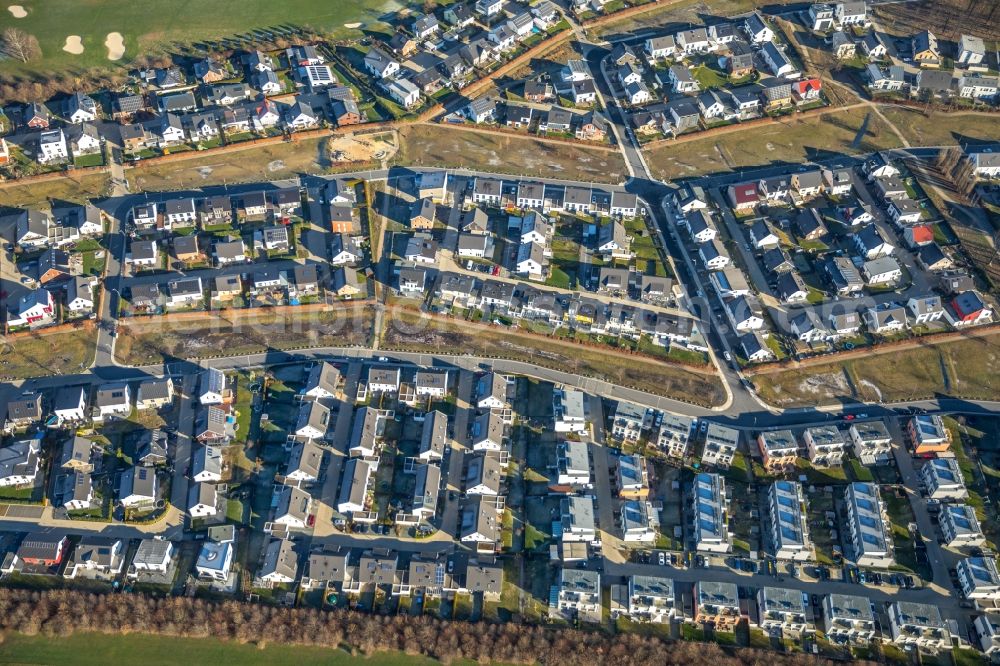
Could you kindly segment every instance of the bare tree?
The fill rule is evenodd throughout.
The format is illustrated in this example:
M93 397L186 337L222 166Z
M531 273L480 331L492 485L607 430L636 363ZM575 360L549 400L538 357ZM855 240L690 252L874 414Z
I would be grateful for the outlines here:
M10 56L18 59L25 63L41 54L41 50L37 40L33 35L13 27L9 27L4 29L1 36L3 50Z

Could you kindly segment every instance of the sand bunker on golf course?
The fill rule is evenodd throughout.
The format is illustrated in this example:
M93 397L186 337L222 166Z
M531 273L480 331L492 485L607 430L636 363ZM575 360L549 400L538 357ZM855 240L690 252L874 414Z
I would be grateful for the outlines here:
M84 52L84 48L82 44L82 38L78 35L71 35L66 37L65 46L64 44L63 50L75 55L79 55Z
M19 5L8 5L8 10L14 18L23 18L27 17L27 12L23 6Z
M120 60L123 56L125 52L125 48L123 36L118 32L108 33L104 44L108 51L107 59L114 61Z
M346 23L345 22L344 27L350 29L355 29L360 28L363 24L359 22L355 22L357 23Z

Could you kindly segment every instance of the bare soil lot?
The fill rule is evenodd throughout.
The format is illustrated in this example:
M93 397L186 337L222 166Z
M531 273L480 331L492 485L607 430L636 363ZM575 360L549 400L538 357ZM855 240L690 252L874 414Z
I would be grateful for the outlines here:
M873 8L873 13L882 28L893 34L908 36L929 28L941 40L946 39L957 40L963 32L983 36L1000 34L1000 13L995 2L969 2L965 0L918 0L914 2L885 4Z
M50 200L55 200L79 203L106 195L110 184L110 176L104 172L77 177L66 177L44 182L12 184L0 188L0 206L19 207L37 207L47 205Z
M895 106L883 106L882 112L901 132L912 145L933 146L962 144L970 142L996 141L1000 135L1000 117L995 114L975 113L947 113L932 111L928 114L917 109Z
M626 171L623 160L617 151L595 149L584 146L539 141L533 138L461 130L437 125L410 125L400 129L400 148L395 158L395 163L402 166L427 166L477 169L489 172L607 183L621 183L625 177Z
M291 312L279 314L265 310L235 315L228 311L221 315L206 315L203 319L172 321L167 317L156 317L120 324L115 354L120 362L132 365L159 363L172 358L205 358L259 353L271 350L284 350L303 347L343 347L368 345L374 313L369 305L359 304L324 312Z
M705 174L735 171L740 168L781 164L793 164L845 154L858 154L901 146L898 138L884 122L865 108L852 108L842 111L834 111L802 119L792 116L772 125L677 143L662 143L646 151L646 158L651 169L658 178L665 180L677 179Z
M886 402L929 398L938 395L990 400L1000 394L1000 335L991 335L896 352L873 355L848 361L752 375L752 379L763 399L772 404L785 407L830 404L843 399Z
M396 310L388 322L383 337L382 348L411 351L449 353L461 352L475 356L505 358L602 379L648 392L704 405L720 404L725 398L718 376L710 371L699 372L685 366L658 362L647 357L624 354L533 335L521 334L502 328L453 320L434 319L411 311Z
M320 173L329 166L327 147L328 137L260 146L248 146L244 149L216 153L192 158L137 167L126 172L134 190L161 191L194 188L212 184L252 182L290 178L302 174Z
M96 330L92 328L82 328L77 330L46 335L40 333L34 336L23 338L5 345L0 344L0 376L8 376L18 379L41 376L71 374L78 373L93 362L96 346Z

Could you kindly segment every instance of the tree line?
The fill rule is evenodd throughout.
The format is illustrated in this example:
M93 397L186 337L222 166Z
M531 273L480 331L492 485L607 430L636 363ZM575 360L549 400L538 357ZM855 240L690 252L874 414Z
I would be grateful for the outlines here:
M615 634L514 624L473 623L425 617L375 615L344 609L325 611L183 597L154 598L139 594L98 594L74 590L35 590L0 588L0 630L63 637L79 632L114 634L146 633L178 637L225 639L262 646L272 643L327 647L366 656L381 651L398 651L437 659L446 664L458 659L553 666L646 666L651 663L666 666L771 666L801 666L823 662L807 655L787 656L755 649L724 650L716 644L665 641L659 638L627 633Z

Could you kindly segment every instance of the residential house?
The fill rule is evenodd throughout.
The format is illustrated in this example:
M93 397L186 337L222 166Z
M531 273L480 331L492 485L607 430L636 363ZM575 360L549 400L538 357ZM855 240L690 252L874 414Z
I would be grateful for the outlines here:
M901 306L887 304L879 307L866 309L864 317L869 332L885 335L899 332L908 327L907 319L904 308Z
M13 487L26 486L35 484L40 468L40 451L41 435L32 438L16 441L0 448L0 487Z
M200 276L193 278L177 279L167 282L168 297L167 306L180 306L184 307L200 304L204 296L202 284Z
M169 377L155 378L144 380L140 382L136 397L136 408L141 410L146 409L157 409L161 407L169 405L172 401L174 393L174 387L173 380Z
M223 473L223 462L221 449L213 446L202 446L197 448L192 458L191 476L195 482L208 484L221 482ZM214 501L211 506L214 510Z
M845 0L845 1L834 4L836 23L842 27L849 26L862 26L867 25L868 21L867 16L867 0Z
M738 589L736 583L702 580L698 580L694 587L694 621L700 625L711 625L715 631L733 631L742 620L744 616L741 610Z
M734 39L728 46L729 53L726 57L726 69L732 79L742 79L748 77L754 72L755 67L752 47L745 41L741 39Z
M803 561L814 559L813 546L809 536L808 519L805 496L801 484L795 481L779 480L772 483L768 488L767 502L770 538L775 558L781 560Z
M214 254L217 266L224 266L246 262L247 258L245 246L242 239L229 241L217 241L214 248Z
M764 586L759 589L757 596L757 601L759 616L758 624L763 631L769 635L792 636L799 636L810 630L810 624L807 617L806 608L808 597L800 589L783 588Z
M816 426L805 429L803 436L806 446L808 458L814 466L825 467L836 467L841 465L847 444L843 434L836 426Z
M472 427L473 451L498 451L502 449L505 441L506 427L500 414L493 410L482 412L475 420Z
M914 296L909 299L906 304L908 309L913 316L915 325L922 325L942 319L945 314L945 309L941 297L934 295L927 296Z
M375 470L370 462L356 457L351 457L344 464L343 480L338 497L337 511L343 514L365 511L369 504L369 493Z
M11 329L24 326L35 327L47 325L52 322L54 311L54 302L51 292L40 288L28 292L19 298L15 307L8 311L6 326Z
M868 465L888 463L892 459L891 437L885 425L882 421L853 422L848 432L853 445L854 453L863 464Z
M36 533L28 533L22 540L16 552L16 558L25 564L34 567L45 567L50 568L55 567L61 563L70 546L69 540L63 534L53 533Z
M701 472L695 475L691 490L693 501L693 537L696 550L700 552L727 553L732 550L732 534L729 530L728 503L724 477L711 473Z
M89 392L88 387L78 386L66 386L58 389L55 394L52 404L52 412L57 418L59 424L67 423L71 424L84 421L88 414ZM33 404L24 404L27 409L23 416L34 420L37 413L37 418L41 419L41 403L39 398L35 398ZM16 399L8 403L8 414L11 404L18 404ZM18 418L21 414L15 414Z
M285 526L290 529L305 529L309 523L312 506L312 499L309 494L298 487L286 485L276 491L277 501L273 524Z
M743 355L749 362L761 362L775 359L774 354L767 344L763 336L757 331L742 334L739 338L740 345L743 351Z
M760 52L771 73L776 77L797 78L799 73L786 54L772 41L769 41L764 43Z
M298 441L293 444L286 464L285 479L296 482L313 482L318 479L323 459L323 450L310 439L304 442Z
M150 507L157 501L159 494L159 483L156 470L150 467L133 467L128 468L121 474L119 486L118 501L126 508L130 509L135 508Z
M938 519L944 543L948 547L954 549L982 547L986 542L975 508L966 504L953 504L949 503L941 506Z
M983 39L979 37L965 34L960 37L957 49L958 55L956 62L961 65L972 66L980 65L986 57L986 47Z
M504 473L504 466L498 453L489 450L476 455L467 456L466 470L464 480L465 495L476 496L484 495L495 497L502 495L502 480Z
M167 434L159 428L152 430L146 429L130 434L126 439L130 441L135 452L133 461L145 466L153 466L166 464L168 460L167 441Z
M930 30L926 30L916 34L912 39L911 43L912 61L922 67L930 67L935 68L940 66L942 59L936 36Z
M141 540L132 561L129 571L129 576L135 578L143 574L154 574L165 575L171 567L174 560L175 550L173 542L157 537Z
M951 436L943 421L942 417L938 415L924 414L912 417L906 424L906 433L916 455L923 456L929 456L947 452L951 446Z
M558 583L554 588L556 609L566 615L575 615L579 617L600 616L602 604L601 599L601 593L600 574L596 571L561 568Z
M294 433L296 437L311 439L324 439L329 428L331 415L329 407L321 401L303 401L300 406Z
M872 604L868 597L854 595L836 594L827 594L823 596L822 606L823 610L824 632L830 640L858 645L868 645L875 637L875 619Z
M952 635L947 622L943 619L937 606L925 603L901 601L887 602L886 610L889 620L889 634L893 642L898 645L909 646L926 650L952 649Z
M976 291L968 290L958 294L948 302L944 316L950 325L957 328L966 326L979 325L992 322L992 309L985 304L981 296Z
M808 15L811 25L812 31L825 32L833 28L835 15L833 5L828 3L813 3L808 10Z
M731 464L735 454L739 438L739 431L731 428L714 423L709 423L706 432L706 439L702 457L702 464L728 469Z
M294 549L294 543L287 539L272 539L268 545L265 552L263 563L258 573L259 578L266 584L286 584L295 582L298 577L298 556Z
M730 202L735 211L739 214L749 212L756 208L760 200L757 183L745 183L738 185L733 185L729 186L727 194Z
M759 330L764 327L764 321L762 317L762 310L755 300L751 300L746 296L738 296L724 303L724 307L726 315L734 329L742 333L743 332Z
M854 246L858 253L866 260L871 260L892 255L895 249L894 246L887 242L875 224L868 224L856 233L853 237Z
M658 576L630 575L628 579L627 592L628 596L627 605L627 612L630 619L637 622L669 623L682 615L682 609L678 607L674 591L674 580Z
M887 520L877 484L856 482L848 485L845 494L845 502L847 510L847 532L844 542L851 547L850 557L857 566L880 567L888 567L894 563L892 544L890 535L891 525Z
M864 262L862 268L862 272L869 286L878 285L895 284L901 279L902 271L898 262L892 257L885 256Z
M211 517L217 515L218 493L217 486L211 483L197 482L189 484L187 507L188 515L193 519Z
M794 434L789 430L779 430L758 433L757 444L762 457L765 469L772 473L788 471L795 467L798 456L798 445Z

